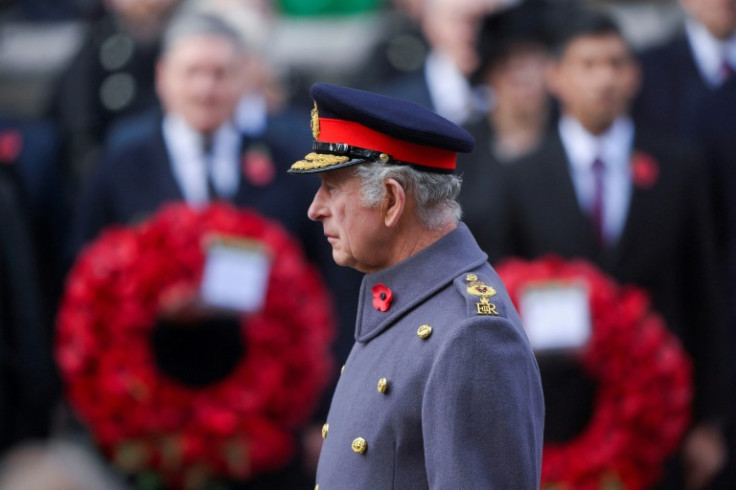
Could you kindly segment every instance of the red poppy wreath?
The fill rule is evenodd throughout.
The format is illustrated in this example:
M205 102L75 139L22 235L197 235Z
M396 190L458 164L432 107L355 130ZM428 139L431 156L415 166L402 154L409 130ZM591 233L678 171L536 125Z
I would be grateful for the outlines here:
M517 307L521 296L527 288L552 283L583 284L588 293L591 328L590 340L580 352L581 367L597 382L592 418L585 429L571 441L556 444L546 443L543 450L542 479L541 489L577 490L619 488L632 490L648 488L660 478L663 460L674 452L689 422L692 393L691 364L676 338L666 328L661 317L650 309L647 295L640 289L620 286L589 263L578 261L567 262L552 256L529 262L513 259L498 265L497 270Z
M329 296L315 269L306 261L297 242L276 224L251 211L239 210L220 203L198 211L180 203L166 207L139 227L111 227L82 252L68 278L58 320L56 355L71 404L90 428L103 452L124 470L134 473L154 472L170 487L200 487L203 481L220 478L243 480L283 466L292 457L295 446L292 432L307 420L328 380L332 362L328 349L335 329ZM203 336L185 325L163 325L160 311L178 295L196 289L202 279L206 244L213 234L256 242L271 258L263 304L257 312L233 314L236 343L226 337L228 329L214 322L205 322ZM185 356L179 367L189 377L162 368L172 353L162 354L159 344L190 337L189 344L184 346ZM199 376L199 367L222 357L195 350L223 335L225 340L214 344L214 354L229 351L233 360L229 366L215 366L213 375ZM227 347L242 341L242 348Z

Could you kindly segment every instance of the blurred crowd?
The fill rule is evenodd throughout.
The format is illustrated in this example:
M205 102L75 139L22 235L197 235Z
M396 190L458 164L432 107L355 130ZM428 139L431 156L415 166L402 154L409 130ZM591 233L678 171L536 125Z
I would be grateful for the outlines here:
M53 359L54 320L67 274L79 252L108 226L141 222L166 202L183 201L197 208L215 199L253 208L280 222L297 237L332 291L340 327L333 351L339 366L350 350L360 275L334 266L320 227L305 217L318 179L289 179L285 169L311 149L308 86L317 81L348 85L413 100L466 127L476 139L476 151L460 159L464 219L494 264L508 257L535 258L549 253L590 260L621 283L642 286L694 361L695 392L693 425L667 467L661 489L733 488L736 477L736 432L730 395L736 387L736 193L736 66L736 0L393 0L0 0L0 405L0 448L6 455L0 470L0 489L117 488L125 484L94 452L82 424L64 402L63 387ZM589 418L595 385L573 362L541 365L547 405L546 440L567 441L582 429ZM278 488L310 488L324 405L304 432L297 478L281 479Z

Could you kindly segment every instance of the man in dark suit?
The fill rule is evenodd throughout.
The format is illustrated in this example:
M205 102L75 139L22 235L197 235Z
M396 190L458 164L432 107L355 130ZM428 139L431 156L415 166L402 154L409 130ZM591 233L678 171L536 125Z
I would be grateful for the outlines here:
M295 158L286 141L309 141L309 129L287 116L264 116L265 123L260 133L253 136L244 136L232 122L233 111L242 95L243 80L242 61L245 49L236 32L217 17L197 13L178 19L167 32L161 57L157 67L157 88L165 111L138 116L121 125L113 132L106 154L86 189L79 207L75 230L75 250L93 238L106 226L141 221L167 202L183 200L196 207L217 199L227 200L239 206L252 206L268 216L278 219L284 226L304 240L320 236L299 212L300 205L307 201L313 189L289 181L280 170ZM307 243L307 250L315 250Z
M671 135L690 139L696 137L696 120L693 116L708 97L720 87L736 70L736 0L679 0L687 15L683 32L665 44L642 53L643 85L634 109L634 114L637 121ZM729 90L736 90L735 86Z
M517 256L532 258L549 253L590 260L623 284L635 284L650 292L654 308L663 315L669 328L678 336L693 359L695 370L694 422L682 445L683 467L688 488L704 488L722 466L725 458L724 438L720 429L725 418L727 339L723 319L710 204L702 171L695 156L672 142L651 136L628 117L629 105L639 85L639 70L617 26L604 15L582 12L569 20L548 75L550 88L561 103L562 115L557 126L538 150L518 162L507 174L503 204L492 211L503 214L492 251L496 257ZM542 367L548 413L546 438L551 441L569 439L585 427L586 412L569 413L570 401L591 388L590 383L564 363ZM684 479L676 477L664 488L678 488Z

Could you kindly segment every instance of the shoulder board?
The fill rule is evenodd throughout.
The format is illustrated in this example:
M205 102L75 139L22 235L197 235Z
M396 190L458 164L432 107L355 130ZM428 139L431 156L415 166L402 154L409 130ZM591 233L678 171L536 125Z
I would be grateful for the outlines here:
M487 316L492 317L497 316L506 317L506 306L494 287L486 283L475 273L470 272L455 279L454 284L461 290L461 294L466 298L468 316Z

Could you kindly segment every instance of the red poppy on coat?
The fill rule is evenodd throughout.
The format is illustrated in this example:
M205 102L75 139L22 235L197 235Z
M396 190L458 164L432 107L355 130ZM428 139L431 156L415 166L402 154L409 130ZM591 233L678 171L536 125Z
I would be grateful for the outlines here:
M659 165L656 159L652 156L643 152L635 152L632 157L631 163L632 179L635 186L642 188L650 188L657 182L659 175Z
M257 144L248 148L242 158L242 169L243 173L250 184L259 187L265 186L271 183L274 179L276 175L276 169L269 150L266 146Z
M0 132L0 163L9 164L15 162L20 155L23 145L23 138L20 131L11 129Z
M373 306L378 310L384 312L389 309L392 298L392 291L388 287L381 283L378 283L372 287L373 301Z

